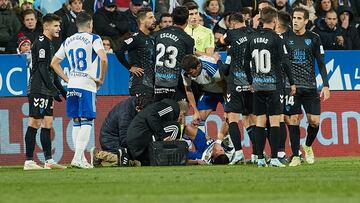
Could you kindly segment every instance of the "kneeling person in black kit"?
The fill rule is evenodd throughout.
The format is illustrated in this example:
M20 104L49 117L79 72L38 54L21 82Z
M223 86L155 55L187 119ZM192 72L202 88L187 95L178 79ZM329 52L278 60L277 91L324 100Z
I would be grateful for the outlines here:
M106 165L114 166L119 165L121 161L118 159L122 149L127 147L126 142L126 137L128 128L131 122L138 113L147 105L153 103L153 96L144 94L143 95L130 97L127 99L122 101L113 107L113 108L108 114L103 123L101 127L99 141L100 139L101 150L93 148L91 152L91 164L95 166ZM130 165L137 164L131 161Z
M141 162L141 165L149 165L149 157L148 148L150 143L154 141L168 141L175 140L180 134L180 123L183 124L185 116L188 110L188 103L184 101L175 102L174 100L168 99L163 99L163 100L150 105L139 113L133 120L128 128L126 140L128 148L129 158L133 160L137 160ZM128 155L123 151L122 155L126 157Z

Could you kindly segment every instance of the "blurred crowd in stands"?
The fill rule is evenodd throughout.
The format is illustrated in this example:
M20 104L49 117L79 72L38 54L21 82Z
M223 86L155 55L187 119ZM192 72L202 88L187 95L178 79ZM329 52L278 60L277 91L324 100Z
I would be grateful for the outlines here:
M157 30L172 24L172 18L170 14L175 7L193 1L198 7L197 12L190 13L189 24L185 31L194 38L197 55L200 55L222 50L216 46L216 42L225 34L228 27L227 17L234 12L241 12L246 20L246 25L256 29L259 25L259 10L267 6L271 6L291 14L293 7L300 6L310 11L310 20L307 26L309 30L313 31L320 35L325 50L353 50L360 49L360 42L359 38L360 30L359 22L360 0L0 0L0 54L24 53L22 46L31 46L31 44L42 31L42 16L48 13L55 13L62 18L60 37L54 41L55 48L59 47L62 41L76 32L75 19L79 13L86 12L94 16L94 32L103 37L105 47L110 54L125 39L138 30L136 18L137 11L145 5L153 8L158 24Z

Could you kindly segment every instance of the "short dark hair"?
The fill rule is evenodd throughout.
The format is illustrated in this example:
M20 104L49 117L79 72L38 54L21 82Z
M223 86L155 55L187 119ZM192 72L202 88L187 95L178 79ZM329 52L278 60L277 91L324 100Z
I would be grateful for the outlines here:
M79 27L84 27L89 22L93 19L92 18L89 14L85 12L82 12L78 14L75 20L76 25L79 29Z
M174 24L179 25L181 26L186 24L188 20L189 16L189 11L186 7L182 6L181 6L174 8L172 15Z
M278 11L278 19L280 23L283 27L289 27L291 22L291 18L290 14L285 11Z
M22 15L22 19L23 21L26 15L34 14L34 15L37 20L37 14L35 10L33 9L27 9L23 11L22 10L21 17Z
M187 73L192 69L196 69L199 64L200 64L200 60L194 55L193 54L189 54L185 56L184 56L181 62L181 66L183 70Z
M229 159L226 154L221 154L212 160L212 164L217 165L226 165L230 162Z
M195 1L191 1L186 3L185 2L184 6L187 7L187 8L190 12L190 10L198 9L199 8L197 4L198 3L193 2Z
M161 20L159 20L161 23L162 19L162 18L167 17L171 17L172 19L172 15L169 13L165 13L167 12L161 14L159 19Z
M330 10L326 12L325 16L325 18L327 14L330 13L335 13L338 17L338 13L333 9L330 9Z
M56 21L60 22L61 20L61 19L58 15L51 13L49 13L42 17L43 24L47 23L51 23L55 21Z
M263 23L270 23L275 19L273 18L277 18L278 14L277 10L275 8L271 7L266 7L263 9L262 10L260 14L262 24Z
M295 12L300 12L304 14L304 18L305 20L309 19L309 11L307 9L300 7L295 7L293 10L292 16Z
M229 22L238 22L243 23L244 21L243 15L240 13L239 12L232 14L229 18Z
M149 7L143 7L141 8L140 8L136 15L137 17L137 23L139 24L141 20L143 20L146 16L147 13L152 12L152 9Z

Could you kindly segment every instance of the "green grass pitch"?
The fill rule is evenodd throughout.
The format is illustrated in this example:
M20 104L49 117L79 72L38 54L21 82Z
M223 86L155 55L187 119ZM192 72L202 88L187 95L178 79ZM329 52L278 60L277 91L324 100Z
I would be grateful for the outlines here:
M0 172L0 203L30 203L65 202L83 203L142 202L171 203L176 202L195 203L204 202L208 203L249 202L332 202L337 203L360 202L360 158L354 157L352 158L318 158L314 165L304 165L294 168L258 168L252 165L222 166L156 167L122 168L100 168L85 170L74 169L58 170L24 171L18 167L1 167Z

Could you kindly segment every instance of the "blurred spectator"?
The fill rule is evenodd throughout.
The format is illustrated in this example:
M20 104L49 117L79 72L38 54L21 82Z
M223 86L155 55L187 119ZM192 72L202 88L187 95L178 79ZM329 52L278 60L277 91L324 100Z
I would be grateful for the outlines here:
M250 8L246 7L245 6L241 12L242 15L246 26L248 27L252 27L252 10Z
M238 12L242 10L244 6L245 7L248 6L252 7L253 5L253 1L254 1L254 5L256 5L256 0L247 0L245 2L246 5L243 5L243 1L245 0L224 0L224 13L234 12Z
M204 26L204 16L203 15L199 15L198 24L202 26Z
M124 13L127 18L130 31L131 32L137 32L138 30L137 18L136 15L138 11L142 8L143 4L143 0L131 0L129 4L129 9L126 10L125 13Z
M39 22L38 24L38 19L36 15L36 12L32 9L28 9L23 12L23 18L22 16L23 21L23 25L21 28L19 33L23 33L23 35L27 37L31 42L35 41L35 40L42 32L42 26ZM16 42L17 38L15 41Z
M275 8L279 11L284 11L288 13L292 13L292 9L289 3L288 4L288 0L275 0Z
M204 6L204 12L203 14L204 26L210 29L213 29L216 24L221 18L224 11L224 7L222 3L222 0L206 0Z
M185 32L191 36L194 39L195 43L195 49L196 49L195 53L197 56L206 55L212 55L214 52L215 45L213 31L199 24L199 18L198 5L193 2L189 2L184 5L184 6L188 8L189 12L188 24L186 28L185 27Z
M17 17L15 12L12 10L11 3L7 0L0 0L0 53L15 53L16 47L9 46L9 40L10 42L13 38L19 31L21 27L21 24Z
M53 13L61 8L63 4L65 4L67 0L35 0L34 3L34 8L39 9L43 15L47 14L48 13Z
M319 21L325 18L326 13L331 10L337 11L337 5L334 0L317 0L316 3L315 7L317 19L315 22L316 25L318 20Z
M318 21L314 30L317 34L319 34L322 43L325 50L338 50L345 49L345 39L343 35L342 34L342 28L338 25L338 21L337 14L334 10L329 10L325 15L325 19Z
M352 9L348 6L340 6L338 9L339 20L339 24L342 28L345 42L345 49L356 50L360 49L360 38L356 28L355 27L354 16L352 12Z
M110 37L104 36L102 37L101 37L106 54L107 53L113 53L113 51L115 48L114 43Z
M66 15L66 13L70 11L70 5L67 1L66 3L62 5L62 7L58 10L53 13L57 15L61 18Z
M293 8L298 7L300 7L306 9L309 13L309 21L310 19L312 26L314 23L316 18L317 18L315 9L313 0L296 0L292 5ZM308 27L310 30L311 25L309 25Z
M160 29L174 25L173 24L173 19L171 14L169 13L163 13L160 17L159 27Z
M84 0L83 4L83 8L86 12L92 16L93 16L94 12L95 14L97 10L103 7L103 0ZM119 1L123 1L125 0L121 0Z
M32 67L32 63L31 48L32 42L25 36L23 36L19 35L19 38L17 42L18 46L17 50L17 54L25 54L26 56L26 63L29 73Z
M253 29L257 29L260 24L261 27L260 22L260 13L262 9L271 6L269 7L274 7L274 4L269 0L260 0L258 4L257 11L256 10L257 14L253 17L252 21L253 23Z
M129 30L128 20L126 16L116 10L116 5L115 0L105 0L104 3L104 7L97 10L95 14L94 15L94 31L98 34L102 36L107 36L111 38L115 43L116 46L125 38L128 36Z
M62 43L68 37L69 37L78 32L77 26L76 25L75 20L79 13L84 12L83 9L83 0L69 0L69 4L70 10L66 12L64 16L62 16L61 29L61 39Z
M358 0L337 0L338 6L346 6L350 7L351 10L353 14L354 21L355 21L359 22L360 20L359 16L360 12L360 1Z
M22 12L24 12L24 11L29 9L33 9L35 10L38 22L41 23L41 20L43 15L42 14L39 10L35 9L33 5L34 4L34 0L20 0L18 6L19 4L18 13L17 11L19 18L20 19L18 20L23 21L22 16L23 16ZM39 25L42 26L41 24Z

